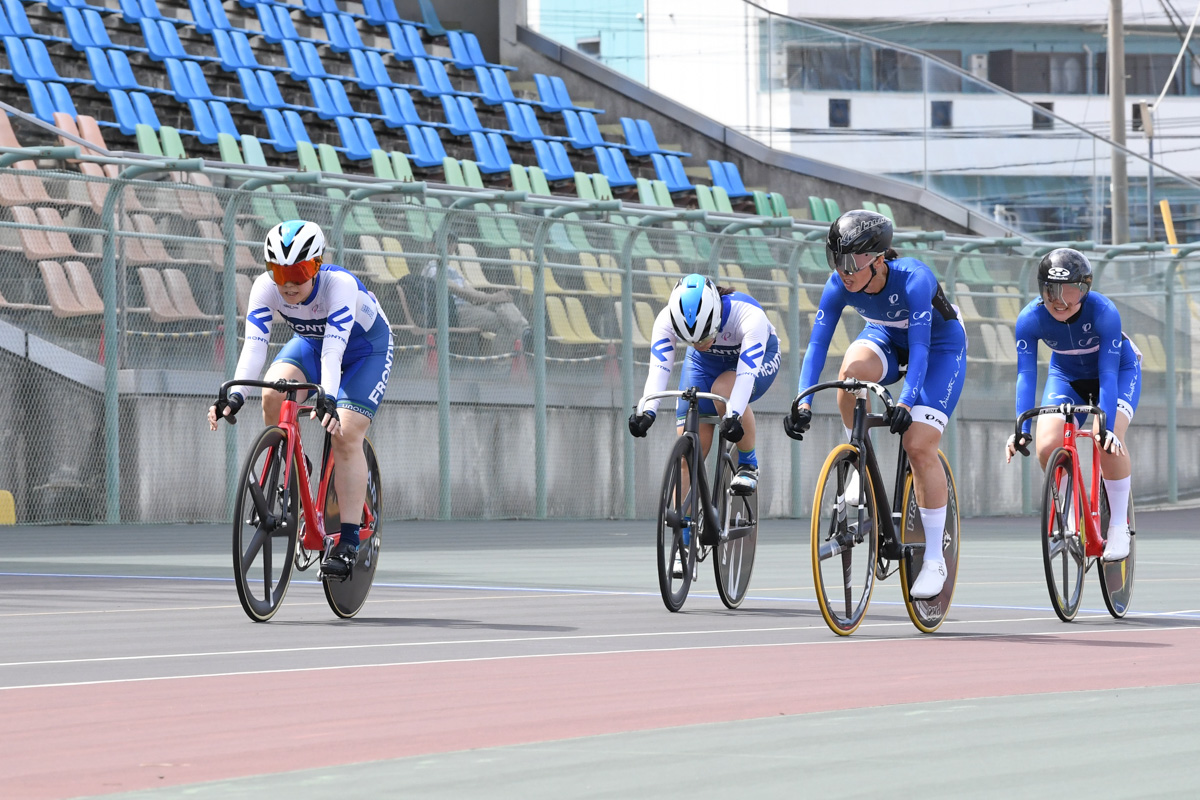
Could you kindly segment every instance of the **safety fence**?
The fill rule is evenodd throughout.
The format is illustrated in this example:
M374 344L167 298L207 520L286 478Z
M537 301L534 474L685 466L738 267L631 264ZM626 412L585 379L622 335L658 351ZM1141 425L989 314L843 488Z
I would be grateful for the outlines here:
M388 518L648 517L657 509L657 484L674 430L660 423L643 442L629 438L623 423L645 382L653 321L680 275L697 271L758 299L778 333L783 364L772 390L757 403L762 511L771 517L807 514L813 480L828 448L841 434L830 400L818 405L818 433L800 445L784 438L779 420L796 394L799 369L825 281L824 225L804 221L501 191L480 191L304 172L234 170L191 161L151 161L81 155L77 148L48 148L41 156L119 166L120 177L93 177L65 169L13 170L6 165L31 154L0 149L0 188L13 185L0 220L0 350L8 409L0 440L12 457L0 462L0 489L14 493L19 522L224 521L239 461L258 423L252 407L242 413L248 424L209 433L204 412L236 364L251 283L262 272L261 243L266 230L281 219L304 218L320 222L330 243L325 260L348 268L376 295L394 331L395 347L388 390L372 431L384 476L384 514ZM969 331L968 382L945 441L967 513L1013 513L1029 508L1038 470L1027 463L1003 469L1002 449L1014 412L1016 314L1034 297L1037 260L1054 245L900 230L896 248L933 268ZM1096 266L1095 288L1116 301L1126 332L1143 353L1143 390L1131 444L1142 496L1169 501L1200 490L1194 434L1199 384L1194 352L1200 333L1196 247L1143 244L1103 249L1078 241ZM828 376L863 323L849 308L830 349ZM282 324L273 329L272 355L289 337Z

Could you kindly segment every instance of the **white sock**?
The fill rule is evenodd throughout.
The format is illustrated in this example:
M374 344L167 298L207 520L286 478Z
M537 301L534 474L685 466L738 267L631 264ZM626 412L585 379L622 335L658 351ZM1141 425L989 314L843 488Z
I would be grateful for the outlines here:
M853 433L851 428L843 426L846 434L846 438L848 442L851 441Z
M947 511L947 505L934 509L919 508L922 523L925 533L925 550L924 561L944 561L944 556L942 550L943 535Z
M1112 480L1105 478L1104 482L1107 493L1111 513L1110 520L1110 529L1124 525L1127 520L1128 501L1131 488L1131 475L1123 479Z

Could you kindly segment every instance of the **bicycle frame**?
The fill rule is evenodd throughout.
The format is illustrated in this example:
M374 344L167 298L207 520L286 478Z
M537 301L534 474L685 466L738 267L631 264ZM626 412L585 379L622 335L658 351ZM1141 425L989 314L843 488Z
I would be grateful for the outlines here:
M876 494L876 504L880 511L880 552L886 560L897 561L904 555L897 532L902 514L902 501L905 477L908 469L908 456L902 445L899 449L893 498L890 502L884 490L883 474L868 434L870 429L887 426L889 422L887 414L872 414L867 411L867 390L876 394L889 410L894 404L889 391L879 384L851 379L819 384L801 391L793 405L797 408L802 399L827 389L838 389L857 393L850 442L862 456ZM865 512L865 486L860 483L857 501L860 531L866 522L862 516Z
M1085 557L1098 558L1103 555L1104 543L1100 530L1100 482L1102 475L1099 450L1089 433L1082 434L1092 447L1091 484L1084 483L1077 444L1081 433L1074 417L1078 413L1094 414L1099 418L1101 430L1106 430L1106 416L1103 410L1093 405L1060 404L1055 406L1044 406L1032 409L1019 416L1016 425L1016 432L1020 434L1022 426L1026 420L1045 415L1066 415L1061 446L1071 454L1073 475L1076 485L1088 487L1083 495L1087 498L1087 508L1083 518L1085 545Z
M704 516L705 531L717 532L717 539L708 534L709 541L702 541L701 544L712 546L748 535L754 526L744 526L728 529L728 520L718 520L716 511L719 501L717 493L722 484L725 465L723 455L726 441L718 426L716 427L718 456L711 493L703 465L703 457L699 432L701 417L698 405L700 400L706 399L727 404L728 399L716 394L698 391L694 386L682 391L668 391L646 395L638 404L638 413L644 413L647 402L661 398L681 398L689 403L682 435L692 440L692 458L689 467L692 497L700 498L699 505Z
M300 390L316 392L318 402L325 396L323 388L318 384L287 381L275 382L244 380L227 382L221 385L220 396L224 401L231 386L269 388L286 394L281 405L278 426L287 433L287 445L283 483L284 490L283 507L287 506L287 493L293 467L298 470L299 497L305 520L312 522L304 525L304 534L300 542L304 549L312 551L323 551L328 538L331 546L336 546L340 538L340 531L326 535L324 513L326 506L333 456L328 433L325 434L321 461L321 475L315 499L311 491L310 475L304 454L298 419L301 412L313 410L313 406L302 405L295 397ZM364 528L374 530L374 520L368 503L364 503ZM266 478L265 472L259 479L261 485Z

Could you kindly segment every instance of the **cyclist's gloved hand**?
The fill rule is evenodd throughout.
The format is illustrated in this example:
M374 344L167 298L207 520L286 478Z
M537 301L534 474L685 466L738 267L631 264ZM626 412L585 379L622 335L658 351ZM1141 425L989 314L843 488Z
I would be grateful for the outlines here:
M340 420L337 409L337 399L326 394L321 396L314 404L314 417L319 420L322 426L326 426L326 422L327 418L334 420Z
M210 421L212 429L216 430L215 423L223 418L230 424L236 424L236 415L243 406L245 401L243 395L237 392L230 392L224 401L219 397L210 410Z
M1112 430L1106 430L1094 437L1104 451L1111 454L1121 454L1125 452L1124 446Z
M812 414L811 409L806 407L799 407L793 409L783 420L785 432L790 438L799 441L803 440L803 434L807 432L811 426Z
M889 419L890 424L889 429L892 434L903 434L908 430L912 423L912 417L909 409L901 405L896 405L890 410Z
M720 425L721 433L726 440L735 443L739 442L744 437L744 430L741 421L740 415L735 412L722 419Z
M1018 434L1016 433L1010 435L1006 445L1006 463L1011 462L1013 456L1018 452L1027 457L1031 454L1027 446L1034 440L1030 434L1023 431Z
M653 411L647 411L641 414L636 413L632 413L628 419L628 425L631 435L638 438L644 438L655 420L657 414Z

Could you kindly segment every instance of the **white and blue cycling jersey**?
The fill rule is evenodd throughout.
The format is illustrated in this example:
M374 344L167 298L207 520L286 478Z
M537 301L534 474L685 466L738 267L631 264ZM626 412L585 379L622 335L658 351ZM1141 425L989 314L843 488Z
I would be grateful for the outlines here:
M374 295L354 275L337 265L323 264L314 279L313 291L305 301L295 304L285 302L269 272L257 277L250 292L245 329L245 342L235 373L235 380L256 378L265 364L272 325L277 318L286 322L295 334L274 359L298 366L309 382L319 382L327 394L338 399L338 404L373 417L385 390L392 362L393 348L390 326Z
M1120 314L1110 299L1091 290L1084 298L1080 310L1065 323L1054 319L1040 298L1032 301L1021 311L1016 324L1018 371L1016 394L1017 415L1033 407L1037 378L1037 350L1039 341L1045 342L1051 352L1048 375L1041 405L1064 403L1095 403L1106 413L1108 429L1114 429L1114 412L1119 410L1131 421L1140 396L1140 352L1122 332ZM1024 432L1030 432L1031 420L1024 423Z
M901 370L906 364L905 384L897 401L913 410L912 418L944 430L965 382L966 364L966 334L955 307L948 302L936 277L926 264L916 259L906 257L887 262L888 274L883 289L875 294L848 291L837 272L832 273L825 285L802 366L798 390L817 384L825 364L831 339L845 307L853 307L868 323L856 340L866 343L879 357L885 368L879 383L890 384L899 379Z
M709 392L716 378L728 371L737 371L725 416L735 413L742 415L749 404L767 391L778 372L780 360L777 335L774 328L755 299L743 293L734 292L721 296L721 322L713 344L707 351L701 352L689 347L684 362L679 387L682 391L694 386L701 391ZM643 394L664 391L673 368L678 340L671 321L670 308L664 308L656 318L653 329L649 372ZM703 415L716 415L716 409L710 400L701 400L699 409ZM688 407L682 402L677 405L677 416L682 419ZM647 411L657 411L659 400L647 402Z

